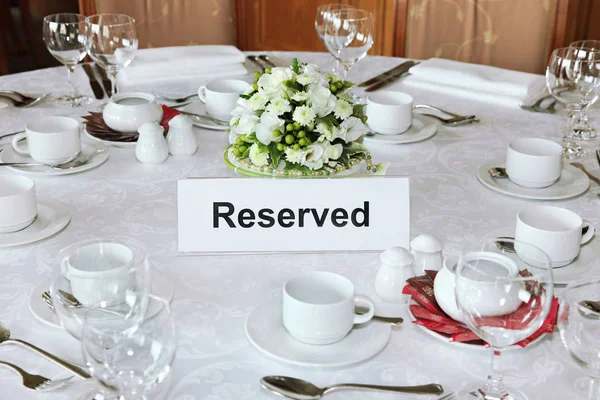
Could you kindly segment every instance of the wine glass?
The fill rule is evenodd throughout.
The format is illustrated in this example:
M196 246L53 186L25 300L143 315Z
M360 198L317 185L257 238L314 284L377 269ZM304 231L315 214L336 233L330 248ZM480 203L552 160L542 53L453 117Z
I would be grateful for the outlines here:
M589 309L583 302L600 300L600 277L585 281L576 281L569 284L565 290L559 309L557 322L562 343L576 363L585 371L590 378L590 384L588 394L588 400L600 400L600 340L600 313L597 309Z
M138 41L134 18L123 14L98 14L90 16L85 19L86 27L86 49L91 58L106 71L111 81L113 94L117 93L116 78L118 72L130 64L138 47Z
M170 373L177 346L174 320L168 300L143 293L131 293L128 297L125 307L136 308L136 303L148 300L144 317L140 323L135 322L129 323L128 318L123 319L107 317L101 320L94 315L98 312L91 309L87 312L81 339L84 358L92 376L100 381L103 386L113 389L115 397L121 400L136 399L145 399L145 393L165 380Z
M89 103L92 99L79 93L72 81L72 74L76 65L86 56L85 39L85 16L80 14L66 13L47 15L43 20L43 39L48 50L53 57L66 66L68 73L67 75L68 83L71 89L71 93L61 96L56 99L59 103L63 103L75 107Z
M339 61L336 59L334 54L330 51L325 42L324 36L325 34L325 26L327 22L331 17L331 11L334 11L344 9L354 9L354 7L346 4L336 3L331 3L329 4L322 5L317 8L317 13L315 19L315 28L318 35L320 39L326 47L331 54L334 59L334 66L332 70L333 74L340 74L340 68Z
M568 112L568 118L565 133L562 139L564 151L563 156L568 159L575 159L585 157L585 150L576 141L589 134L589 125L585 126L579 124L578 116L581 111L597 100L600 83L600 51L590 49L570 48L560 48L553 51L546 72L546 81L548 89L556 100L566 105Z
M478 336L489 344L493 349L492 372L485 383L473 383L459 393L458 399L507 400L518 400L525 399L524 395L516 389L507 387L503 381L500 361L502 350L529 337L542 326L549 312L553 297L553 282L550 258L537 247L511 239L501 239L513 245L518 253L506 251L506 247L498 247L495 239L488 239L475 246L471 246L462 252L457 265L455 293L458 307L467 326ZM529 265L520 258L519 253L524 259L535 260L536 267Z
M343 66L342 75L346 80L350 70L353 65L365 57L373 44L373 35L374 27L371 13L367 11L359 9L352 8L350 9L341 9L328 12L325 22L325 26L323 38L328 49Z
M592 127L589 123L587 113L589 106L583 107L579 113L576 116L577 125L583 128L582 135L582 140L588 140L593 139L597 137L597 133L596 129ZM574 42L569 45L570 48L574 48L585 51L600 51L600 40L582 40Z

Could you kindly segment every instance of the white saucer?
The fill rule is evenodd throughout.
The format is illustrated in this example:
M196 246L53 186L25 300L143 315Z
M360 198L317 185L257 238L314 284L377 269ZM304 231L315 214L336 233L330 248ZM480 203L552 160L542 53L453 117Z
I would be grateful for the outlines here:
M256 307L247 318L245 324L245 332L248 339L258 350L279 361L294 365L310 367L324 367L329 368L349 366L366 360L378 354L387 344L390 338L391 324L373 322L357 326L341 341L328 345L311 345L303 343L293 338L287 331L282 322L282 297L275 297Z
M199 127L213 130L224 131L229 127L227 123L223 124L218 124L215 122L213 122L209 119L204 119L196 118L189 116L193 123L195 125ZM205 104L201 101L197 101L189 104L181 109L183 111L196 114L207 115Z
M39 166L21 167L17 166L11 167L6 167L15 171L39 175L45 175L52 176L65 175L77 173L93 169L103 164L108 159L109 155L107 147L102 143L98 141L92 142L81 142L83 154L92 155L92 158L86 163L80 166L64 170L58 169L43 165ZM0 152L0 162L10 163L11 162L36 163L30 156L25 156L18 153L10 146Z
M29 310L38 321L48 326L60 328L61 326L57 316L50 310L42 298L42 294L46 291L49 291L50 282L46 281L42 281L37 287L33 289L29 297L28 302ZM173 285L170 279L162 272L153 270L151 273L152 294L170 301L173 299L174 289ZM153 311L149 311L149 315L151 315Z
M600 240L596 238L592 238L589 242L581 247L579 256L570 264L562 267L553 268L553 279L555 284L565 285L571 282L571 281L579 279L591 274L594 270L599 268L596 263L598 252L595 248ZM515 229L514 227L507 227L493 231L486 235L486 238L501 237L514 237Z
M536 189L534 188L527 188L519 186L507 179L493 179L487 171L493 167L505 167L505 158L499 158L494 160L488 161L478 167L477 172L477 178L483 185L491 189L500 193L519 198L541 200L561 200L577 196L583 193L589 188L590 182L588 177L580 170L570 165L565 165L558 181L549 187Z
M374 133L376 134L373 136L364 135L364 143L385 144L406 144L425 140L433 136L437 130L438 124L432 119L415 113L413 116L413 122L410 128L402 134L394 135L385 135Z
M92 135L84 128L83 130L85 135L93 141L95 142L104 144L104 145L109 147L124 148L135 148L137 141L129 142L116 141L104 140Z
M65 205L57 201L46 199L42 200L38 199L38 213L36 218L31 225L17 232L6 233L0 234L0 248L5 247L17 246L32 243L49 237L63 229L69 222L71 218L71 213Z

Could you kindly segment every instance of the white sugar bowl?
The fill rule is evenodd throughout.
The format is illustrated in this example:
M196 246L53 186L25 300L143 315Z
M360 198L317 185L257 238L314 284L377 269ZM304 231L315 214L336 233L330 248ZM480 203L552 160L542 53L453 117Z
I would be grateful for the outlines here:
M153 122L160 123L163 116L163 111L161 105L157 103L155 96L147 93L139 92L127 92L114 94L104 108L103 113L103 118L106 124L112 129L119 132L137 132L139 127L147 122Z
M404 248L400 247L393 247L383 252L380 257L381 263L375 278L375 289L377 294L382 300L392 303L405 303L408 299L407 295L402 294L402 289L406 284L406 280L414 276L413 265L414 259L410 252Z

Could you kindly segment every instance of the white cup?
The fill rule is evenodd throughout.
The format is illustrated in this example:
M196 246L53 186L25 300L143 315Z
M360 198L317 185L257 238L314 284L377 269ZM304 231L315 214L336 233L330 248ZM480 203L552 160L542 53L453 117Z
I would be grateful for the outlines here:
M350 331L355 324L361 324L367 322L373 317L375 308L374 303L365 295L355 295L354 285L346 278L340 275L328 272L316 271L290 279L283 286L283 323L285 327L292 336L302 342L310 344L322 345L334 343L344 338ZM357 304L369 309L365 314L359 315L354 312Z
M62 260L61 266L63 275L70 281L72 294L85 306L112 305L119 304L124 301L133 276L131 271L134 254L132 250L124 244L113 242L98 242L80 248L77 252Z
M536 206L520 211L517 215L517 220L515 232L515 240L533 245L544 251L550 259L553 268L569 265L579 254L581 245L590 240L594 234L595 230L590 224L575 213L563 208L552 206ZM536 259L535 255L515 243L515 249L520 257L529 264L536 266L544 265L541 261ZM590 226L585 235L581 235L584 224Z
M408 130L412 124L413 98L409 95L401 92L391 91L380 92L369 94L367 98L366 113L368 118L367 123L370 129L374 132L385 135L395 135L400 134Z
M200 100L206 104L206 110L209 115L217 120L228 121L231 119L231 113L236 107L240 95L249 87L249 83L241 80L233 79L220 79L209 82L207 85L199 87L198 94Z
M37 208L35 183L32 179L22 176L0 176L0 233L6 233L18 231L24 229L32 223L37 215Z
M38 119L27 124L25 133L16 134L12 141L12 146L17 153L24 155L28 155L34 160L39 163L50 165L54 165L67 162L75 158L81 150L80 135L80 123L76 120L71 118L59 116ZM19 142L26 137L27 140L27 146L23 148Z
M548 140L535 138L522 138L510 142L506 156L506 163L505 168L510 180L520 186L531 188L540 188L547 187L555 183L560 177L562 169L562 146L557 143Z

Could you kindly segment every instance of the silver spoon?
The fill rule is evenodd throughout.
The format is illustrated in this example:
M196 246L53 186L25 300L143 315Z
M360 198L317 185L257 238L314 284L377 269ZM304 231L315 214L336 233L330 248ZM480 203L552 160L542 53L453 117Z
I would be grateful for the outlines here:
M498 248L505 251L512 252L516 252L514 247L514 243L509 240L513 240L516 238L512 237L505 236L503 237L497 237L495 243ZM589 225L586 225L582 227L582 235L585 235L589 229Z
M59 289L58 294L60 301L68 307L81 309L87 307L79 301L75 296L70 293L60 290ZM43 299L49 307L49 308L54 309L54 306L52 298L49 292L47 291L42 294ZM97 308L97 309L110 314L116 315L121 317L126 315L126 313L111 309L107 308Z
M586 307L585 308L595 312L600 313L600 301L584 300L579 303L582 307Z
M154 94L158 97L167 101L172 102L179 103L184 102L189 99L198 95L195 93L184 97L173 98L159 94Z
M96 151L90 154L80 152L78 156L74 159L68 162L60 164L52 165L45 164L32 162L33 163L23 162L18 162L0 163L0 167L3 166L27 167L32 166L44 166L59 170L66 170L76 168L83 165L87 164L92 158L101 153L107 151L106 149L97 149Z
M501 179L508 179L509 177L507 173L506 174L506 169L502 167L493 167L488 170L488 172L492 178Z
M462 116L449 118L443 118L433 114L420 113L420 115L433 118L439 120L443 125L452 127L456 126L460 126L469 124L479 122L475 115L466 116Z
M438 395L444 392L441 385L437 384L432 384L417 386L386 386L362 384L338 384L323 388L318 387L309 382L295 378L283 376L268 376L261 379L261 386L275 394L292 399L319 399L326 394L336 391L345 390L385 391L389 392L415 394Z
M83 379L90 379L91 377L85 368L74 363L64 360L45 351L27 342L17 339L10 339L10 330L5 326L0 323L0 345L11 344L9 343L21 345L34 351L63 368Z

